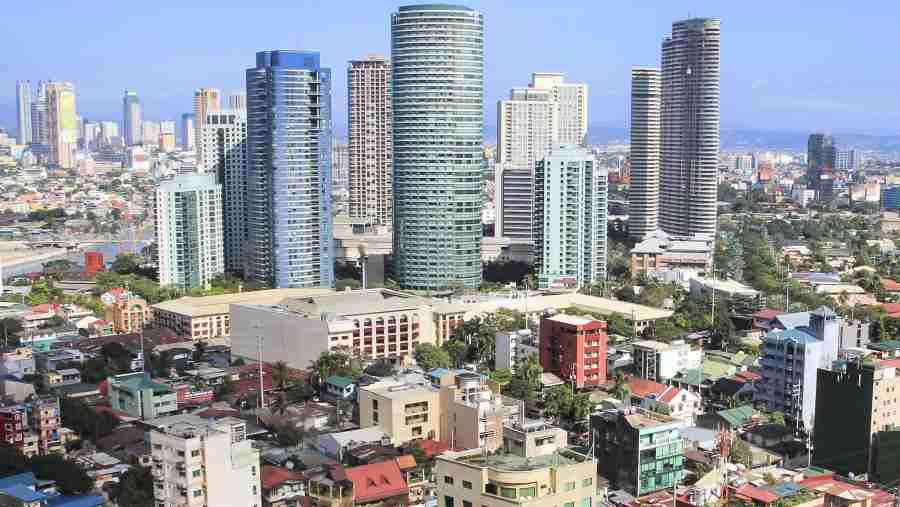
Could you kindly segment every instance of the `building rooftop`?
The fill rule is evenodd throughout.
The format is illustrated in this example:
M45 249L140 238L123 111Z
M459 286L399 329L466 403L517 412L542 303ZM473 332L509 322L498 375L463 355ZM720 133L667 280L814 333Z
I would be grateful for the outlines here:
M524 472L548 468L564 467L582 463L591 458L569 449L562 449L550 454L525 457L513 454L503 453L492 455L484 455L481 449L471 449L465 451L444 453L437 458L474 466L493 469L504 472Z
M566 324L576 326L583 326L593 323L594 319L585 317L565 314L558 314L545 319L552 321Z
M763 343L779 343L789 341L800 344L808 344L820 342L816 337L801 329L797 328L771 332L766 335L763 339Z
M389 399L402 399L419 396L423 393L437 393L438 391L424 375L418 374L407 374L387 378L375 383L361 388L361 390L368 391Z
M307 315L313 315L317 317L326 314L333 314L337 316L346 316L415 309L430 304L427 299L396 291L384 289L367 289L301 297L295 297L284 300L281 304L289 310Z
M313 288L286 288L244 292L231 294L200 297L192 297L188 296L155 304L152 308L192 317L199 317L212 315L227 314L231 304L242 304L275 305L286 299L330 294L334 294L333 289Z

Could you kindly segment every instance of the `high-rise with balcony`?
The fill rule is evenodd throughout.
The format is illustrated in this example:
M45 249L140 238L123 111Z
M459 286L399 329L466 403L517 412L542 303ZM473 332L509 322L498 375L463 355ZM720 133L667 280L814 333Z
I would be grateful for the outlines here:
M31 130L32 136L32 143L46 146L49 143L47 89L47 82L43 81L39 81L34 99L31 105L31 118L32 126Z
M228 100L228 108L231 110L246 110L246 92L236 92L229 95Z
M564 82L564 74L559 73L539 72L533 74L530 88L537 90L547 90L551 92L553 100L557 104L558 129L557 143L564 144L586 145L587 141L588 109L588 88L587 84L569 83Z
M195 90L193 100L194 130L194 144L197 154L197 161L199 165L205 163L202 147L202 141L201 136L207 113L220 111L221 107L220 90L213 88L202 88Z
M534 88L533 84L527 87L513 88L508 99L498 101L497 109L497 144L496 159L498 164L509 167L533 168L536 162L542 159L552 146L559 143L559 105L556 101L553 90Z
M708 18L695 18L673 23L671 35L662 42L661 141L659 203L659 225L667 234L688 235L698 233L715 234L717 225L717 185L720 131L720 20Z
M224 235L224 255L225 269L230 272L243 272L244 268L243 246L247 239L246 212L247 131L246 110L224 110L223 111L208 113L202 135L204 152L207 156L207 171L216 175L216 180L222 187L222 192Z
M211 280L224 272L222 208L222 190L212 174L184 174L158 184L155 196L156 243L158 247L159 285L186 288L209 287Z
M48 135L50 158L51 163L65 169L73 168L75 164L75 153L77 146L79 131L76 110L76 103L74 85L70 82L48 82L46 86L48 111Z
M247 216L248 238L245 254L248 278L275 287L332 287L334 282L334 255L331 204L331 153L332 131L331 108L331 69L320 66L319 52L277 50L256 53L256 66L246 71L247 95Z
M216 420L185 415L165 418L148 435L152 460L153 487L155 504L160 507L208 507L229 505L240 506L261 506L260 465L259 452L247 438L246 423L240 419L229 417Z
M600 165L589 149L573 145L560 145L553 148L537 165L535 170L534 197L534 221L533 230L535 261L538 277L538 283L541 288L577 288L602 283L606 280L607 242L607 216L608 170Z
M391 67L389 58L378 55L370 55L363 59L350 61L348 67L348 109L349 189L350 193L349 214L355 218L370 218L376 224L391 225L393 217L392 197L393 193L392 137Z
M182 116L181 130L182 148L185 151L193 151L195 148L195 141L196 141L194 117L193 113L184 113Z
M139 98L136 92L131 90L126 90L123 99L123 132L124 142L126 146L141 145L143 140L142 106Z
M629 236L638 242L658 229L661 99L661 81L660 70L655 68L634 67L631 74L630 177L630 183L628 195L628 226Z
M16 86L17 129L17 143L24 145L32 142L32 123L31 112L32 98L31 85L29 81L17 81Z
M484 23L481 12L463 6L440 4L402 6L391 17L394 195L393 269L401 286L411 289L439 289L458 284L467 287L478 287L482 281L481 254L482 171L483 165Z

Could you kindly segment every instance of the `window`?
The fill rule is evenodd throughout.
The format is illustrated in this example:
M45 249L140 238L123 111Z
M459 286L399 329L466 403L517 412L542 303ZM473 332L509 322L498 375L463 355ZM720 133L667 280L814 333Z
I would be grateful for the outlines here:
M200 469L197 469L192 471L192 477L196 478L201 476L201 472L202 473Z
M450 496L445 496L445 500L444 507L454 507L454 498Z
M200 455L200 451L198 450L192 450L191 453L191 457L197 457Z
M519 490L519 496L522 497L536 497L537 495L537 487L533 486L528 488L523 488Z
M567 502L563 504L563 507L573 507L575 506L575 502Z
M463 507L472 507L472 503L469 501L465 501L464 499L463 503Z
M564 486L563 490L566 491L573 491L576 487L576 482L574 481L572 482L568 482L564 484Z
M379 421L378 411L372 413L372 417L373 423L378 423Z
M198 498L196 497L201 497L203 493L202 490L194 490L193 493L193 497Z
M462 487L466 489L470 489L470 491L473 487L472 483L469 481L463 480L462 483Z
M449 476L445 476L444 478L444 482L451 485L454 484L454 480L453 477Z
M504 497L505 498L516 498L516 488L502 487L500 489L501 491L500 496Z
M592 478L588 477L588 478L583 479L582 483L582 487L587 487L591 486L593 481Z
M185 455L186 454L182 451L177 451L177 455L180 457L184 457Z
M592 498L590 497L585 497L583 498L582 498L580 507L591 507L592 502Z
M372 406L373 410L378 410L379 406L378 405L378 400L374 400L373 398L372 402Z
M485 492L489 494L497 495L498 491L497 485L493 483L488 483L485 487Z

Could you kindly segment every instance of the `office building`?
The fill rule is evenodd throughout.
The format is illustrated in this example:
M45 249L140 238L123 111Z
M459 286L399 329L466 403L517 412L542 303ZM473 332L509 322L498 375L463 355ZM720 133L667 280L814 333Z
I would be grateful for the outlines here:
M261 506L260 462L259 452L247 438L246 421L232 417L227 417L216 420L187 415L167 417L158 422L158 427L148 433L149 446L152 459L153 485L155 504L160 507L208 507L229 505L240 506Z
M530 88L537 90L547 90L551 92L553 100L557 105L558 134L556 142L560 144L571 144L586 146L587 142L586 138L588 121L588 88L587 84L565 83L563 73L554 73L541 72L533 74Z
M642 496L655 491L671 488L681 480L684 463L684 447L680 432L683 422L663 414L632 407L622 410L607 410L591 416L591 440L595 445L599 474L610 480L610 489L622 489L634 496Z
M43 81L39 81L34 99L31 105L32 137L32 143L45 146L49 144L49 114L47 98L47 82Z
M836 362L828 368L819 369L817 373L813 463L844 475L855 476L868 474L869 480L878 480L877 460L874 451L877 437L880 432L894 429L900 426L900 413L895 409L900 401L900 379L893 364L897 361L882 363L851 360Z
M391 64L388 58L378 55L371 55L363 59L350 61L348 65L348 121L349 187L350 196L349 213L352 218L370 218L374 224L391 225L393 218L393 167L392 163L393 149L391 86Z
M529 420L503 428L503 448L492 454L485 454L484 449L452 450L437 456L434 469L438 505L446 507L467 507L472 506L495 507L527 506L532 507L589 507L595 504L597 493L597 461L566 447L566 432L540 421Z
M702 359L702 351L681 340L677 340L670 343L666 343L650 340L641 340L633 343L632 355L635 374L639 377L657 382L663 382L672 378L680 371L697 369L701 367Z
M533 245L534 214L534 170L532 166L526 167L517 167L498 164L493 167L495 172L494 201L496 213L494 233L496 238L503 237Z
M100 124L101 138L102 142L105 146L109 146L113 144L115 139L118 138L119 134L118 123L111 121L102 121Z
M202 135L204 152L207 158L206 171L215 174L217 181L222 187L225 269L230 272L242 273L244 269L243 247L247 239L246 208L247 180L247 127L246 110L225 110L218 112L208 113Z
M123 138L126 146L141 145L144 139L143 134L142 106L136 92L131 90L126 90L123 100Z
M658 68L634 67L631 71L630 180L628 195L628 231L631 238L639 242L658 229L659 195L661 96L661 74Z
M429 300L385 289L370 289L341 293L312 294L308 296L285 299L278 304L232 304L230 320L232 330L232 353L239 356L257 357L257 337L263 335L263 360L271 362L282 360L292 367L299 369L306 368L324 352L342 349L356 357L368 359L388 359L407 362L418 343L435 343Z
M211 280L224 272L222 197L222 188L211 174L185 174L159 183L156 190L156 242L158 249L159 281L161 285L185 288L209 287Z
M16 86L17 129L17 143L23 145L32 143L32 118L31 114L32 102L32 95L31 86L29 81L17 81Z
M814 133L809 136L807 151L807 187L815 190L817 201L829 202L833 197L834 175L837 153L833 138L830 134Z
M211 112L216 112L221 109L220 100L220 90L213 88L201 88L194 91L193 102L194 134L194 144L197 154L197 158L198 164L202 165L205 163L201 137L207 114Z
M247 97L245 92L236 92L229 95L228 100L228 108L231 110L246 111Z
M608 175L606 167L601 167L590 150L572 145L555 146L535 168L533 236L536 268L539 288L578 288L604 283L606 279L607 245L607 209Z
M835 150L835 169L842 171L854 171L860 168L859 153L854 149L849 149L845 150Z
M545 372L550 372L577 387L602 385L606 382L608 337L605 322L583 317L563 314L541 318L539 343L540 355L540 363Z
M720 123L720 23L718 19L701 18L674 22L671 36L664 39L662 46L661 139L660 149L659 226L667 233L684 236L698 233L715 234L717 226L717 200Z
M194 116L191 112L182 114L181 133L182 147L184 151L194 151L196 139L195 134Z
M151 381L149 373L140 371L138 372L116 375L108 378L108 399L113 410L124 412L130 416L141 419L152 419L173 413L177 410L177 394L166 385Z
M531 86L511 89L509 99L497 101L497 141L496 158L498 165L528 169L533 169L536 163L543 158L552 146L559 144L560 126L559 112L560 108L552 89L536 89L533 81Z
M331 70L320 65L319 53L300 51L265 51L256 54L256 67L246 70L248 105L247 128L247 247L245 251L248 279L275 287L331 287L334 283L334 257L331 204L331 152L332 130L331 105ZM287 153L283 148L285 142L297 147Z
M481 285L482 189L483 147L484 23L482 13L466 7L441 4L402 6L391 17L394 192L393 270L400 285L412 289L440 289L459 284L472 289Z
M48 82L46 86L48 110L48 131L50 159L51 164L55 164L61 168L68 169L75 167L75 155L78 139L78 125L76 111L76 101L74 87L71 82Z
M150 121L143 121L141 124L141 144L156 146L158 146L161 132L161 126L160 122Z

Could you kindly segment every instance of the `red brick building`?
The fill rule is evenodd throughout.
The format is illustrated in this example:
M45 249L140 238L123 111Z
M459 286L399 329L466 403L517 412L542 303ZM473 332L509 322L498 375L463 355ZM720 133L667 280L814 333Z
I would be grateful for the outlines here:
M567 382L575 381L577 387L581 387L605 384L607 369L606 363L608 339L605 322L578 316L559 314L542 318L540 328L540 362L544 371L553 373Z
M84 255L85 273L91 275L97 274L105 269L103 253L98 251L86 251Z

